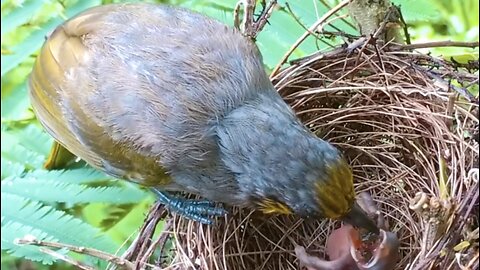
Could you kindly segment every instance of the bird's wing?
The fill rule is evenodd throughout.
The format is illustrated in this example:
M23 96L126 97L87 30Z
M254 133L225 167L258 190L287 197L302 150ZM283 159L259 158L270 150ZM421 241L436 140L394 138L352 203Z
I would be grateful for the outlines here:
M100 57L99 51L88 46L88 36L93 34L106 23L105 15L123 7L122 5L109 5L94 8L79 15L60 26L49 36L36 60L29 82L29 93L33 107L37 117L48 132L61 144L70 151L95 167L99 168L114 176L141 182L147 185L160 185L159 181L164 181L165 171L159 166L158 161L139 152L133 140L114 140L111 133L102 121L100 111L89 107L93 102L102 107L102 102L108 97L108 93L98 93L96 78L86 71L92 67L85 64L93 57Z
M68 149L93 165L97 167L101 167L101 161L99 157L91 151L81 146L78 139L71 129L70 130L66 124L65 112L62 107L64 106L62 95L74 94L65 92L64 84L67 73L81 65L84 59L87 58L89 53L82 41L82 36L87 33L95 26L91 24L91 18L100 15L101 10L93 10L95 11L85 13L78 17L56 28L47 39L38 56L29 79L29 93L32 106L39 120L47 131L59 142Z

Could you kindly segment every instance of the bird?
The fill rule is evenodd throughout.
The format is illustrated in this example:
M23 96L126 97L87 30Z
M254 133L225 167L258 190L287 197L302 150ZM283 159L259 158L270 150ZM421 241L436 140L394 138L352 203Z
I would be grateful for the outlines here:
M380 228L380 233L376 235L361 229L354 228L349 224L344 224L330 233L326 240L325 250L329 260L324 260L308 254L303 246L295 246L295 252L299 262L309 270L342 270L346 269L353 270L377 270L396 269L396 264L399 258L399 250L400 244L397 234L388 230L388 225L371 196L365 192L361 192L356 199L360 207L370 215L376 216L376 225Z
M254 41L246 37L237 29L201 14L183 8L159 4L135 3L124 3L97 6L82 12L58 26L46 39L37 57L29 78L28 91L33 111L43 127L58 143L93 167L117 178L137 183L151 189L169 210L202 223L211 224L214 217L227 214L221 204L250 208L267 214L294 215L305 218L342 220L354 225L378 232L378 228L355 202L352 171L339 149L308 130L275 89L265 70L261 54ZM175 195L179 192L195 194L205 199L189 199Z
M300 246L295 247L295 252L300 262L309 270L381 270L394 269L398 260L398 252L400 243L395 233L381 229L380 230L379 238L374 242L367 245L363 244L358 231L348 224L344 224L340 228L333 230L327 239L326 246L326 252L329 256L329 260L323 260L314 256L308 255L304 247Z

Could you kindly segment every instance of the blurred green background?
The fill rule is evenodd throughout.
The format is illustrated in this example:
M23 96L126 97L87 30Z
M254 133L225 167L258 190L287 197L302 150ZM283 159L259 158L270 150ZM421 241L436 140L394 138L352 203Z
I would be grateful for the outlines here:
M64 20L90 7L103 4L127 1L89 0L1 0L1 7L1 177L1 269L73 269L72 267L40 252L36 247L19 246L14 244L13 239L27 235L51 241L59 241L79 246L92 247L112 253L121 254L133 239L144 219L146 212L154 199L151 194L135 185L113 179L90 168L80 161L63 170L48 171L43 169L43 164L48 156L52 140L37 123L29 105L26 83L37 53L48 33ZM393 2L400 5L414 43L445 40L466 41L479 41L479 2L474 0L398 0ZM304 27L308 27L338 2L333 0L316 1L312 0L278 1L281 8L273 13L268 24L258 37L257 44L262 52L267 70L271 70L294 42L304 33ZM233 9L237 0L213 0L150 1L182 6L208 15L229 24L233 25ZM456 48L436 48L427 51L463 62L478 59L478 49ZM338 39L324 39L322 43L311 37L295 51L290 59L304 56L343 41ZM71 257L98 267L105 267L105 263L84 256L68 253ZM358 32L344 21L336 20L332 25L352 35ZM66 254L67 250L59 250L59 254ZM325 30L335 30L331 25Z

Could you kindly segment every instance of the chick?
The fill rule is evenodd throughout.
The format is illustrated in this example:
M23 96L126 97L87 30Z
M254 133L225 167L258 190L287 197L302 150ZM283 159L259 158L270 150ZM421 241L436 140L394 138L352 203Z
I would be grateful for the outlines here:
M373 234L356 229L348 224L344 224L339 228L335 230L327 237L326 250L329 260L323 260L314 256L308 255L302 246L296 246L295 252L301 264L307 267L308 270L385 270L394 269L398 259L398 254L400 243L395 233L388 231L385 221L379 212L371 197L366 193L361 193L358 199L360 205L371 215L377 215L377 223L380 228L380 234Z

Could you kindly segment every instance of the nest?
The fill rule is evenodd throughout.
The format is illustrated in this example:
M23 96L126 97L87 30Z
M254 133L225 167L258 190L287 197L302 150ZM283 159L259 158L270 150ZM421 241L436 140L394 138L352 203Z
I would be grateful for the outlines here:
M369 192L377 203L391 230L397 234L401 243L398 269L451 269L470 267L464 269L478 269L478 177L478 101L462 98L467 82L478 83L478 76L468 69L477 63L463 66L422 54L387 46L382 49L366 45L353 53L349 48L343 47L295 61L288 67L273 77L272 81L285 100L292 106L302 121L316 134L334 144L344 152L353 169L356 192ZM324 247L327 236L340 223L327 220L308 221L289 216L267 216L234 207L224 220L217 220L215 226L207 226L175 216L166 217L163 227L164 233L151 240L155 226L165 213L160 205L154 205L138 237L123 258L140 265L160 266L166 269L300 269L294 250L295 245L303 245L309 253L325 257ZM453 80L460 82L454 87L448 82Z

